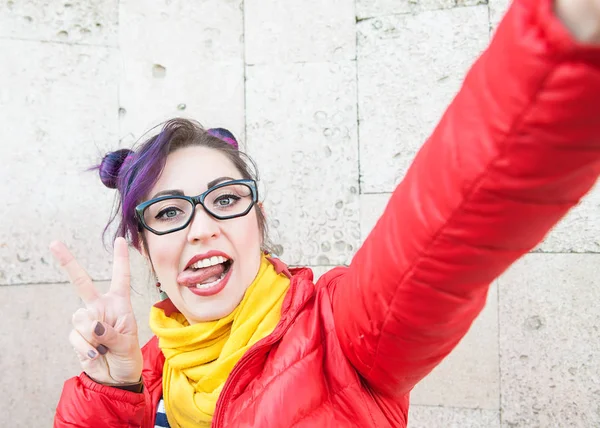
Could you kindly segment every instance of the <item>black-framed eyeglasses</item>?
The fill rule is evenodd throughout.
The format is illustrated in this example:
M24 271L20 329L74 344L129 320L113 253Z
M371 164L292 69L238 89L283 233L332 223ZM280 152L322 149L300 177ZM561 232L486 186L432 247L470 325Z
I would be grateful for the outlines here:
M194 217L196 205L200 204L208 214L219 220L227 220L247 215L258 200L258 193L255 180L242 179L224 182L216 185L199 195L193 197L173 195L161 196L139 204L136 208L137 217L143 227L156 235L162 235L178 231L186 228Z

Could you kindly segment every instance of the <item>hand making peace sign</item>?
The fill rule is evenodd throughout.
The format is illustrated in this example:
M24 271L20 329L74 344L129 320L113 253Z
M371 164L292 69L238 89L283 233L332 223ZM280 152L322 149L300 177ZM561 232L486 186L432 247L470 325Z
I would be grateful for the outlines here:
M72 317L73 327L69 339L79 358L83 369L91 378L100 383L113 384L135 383L140 380L142 369L142 356L139 344L137 325L130 301L130 270L127 244L124 238L117 238L114 244L114 254L113 275L109 291L105 294L100 294L89 276L62 242L56 241L50 244L50 248L55 258L66 272L86 307L76 311Z

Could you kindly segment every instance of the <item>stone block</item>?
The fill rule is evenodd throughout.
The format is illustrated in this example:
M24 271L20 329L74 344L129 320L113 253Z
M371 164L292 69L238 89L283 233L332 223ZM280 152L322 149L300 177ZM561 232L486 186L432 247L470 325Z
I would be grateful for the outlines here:
M448 428L500 428L500 416L498 410L453 408L429 406L412 405L409 409L409 421L408 426L411 428L435 428L439 427Z
M250 155L257 161L262 177L261 189L270 226L271 237L284 261L290 264L315 265L335 265L348 263L359 242L358 159L357 141L355 64L351 62L327 63L285 64L247 67L247 142Z
M154 3L151 8L144 0L121 0L119 3L120 19L119 25L120 29L119 38L120 44L130 48L137 46L142 52L159 56L173 50L182 50L190 57L190 61L207 62L235 60L243 60L244 50L244 39L243 4L242 0L204 0L197 2L187 2L183 0L170 0Z
M7 0L0 8L0 38L6 38L92 45L117 46L118 21L118 0L98 0L91 2L72 1L58 2L27 0Z
M200 64L188 62L188 53L174 51L156 62L149 58L137 58L133 55L124 61L124 71L120 83L120 133L122 145L129 147L144 140L151 134L145 135L149 130L153 135L159 129L153 129L165 121L175 117L182 117L197 120L206 128L222 127L229 129L244 147L244 86L243 65L242 61ZM157 68L166 70L166 75L152 75Z
M125 0L120 3L121 20L119 41L122 55L122 66L120 82L120 138L129 147L147 131L168 119L175 117L185 117L195 119L207 127L222 127L230 129L243 144L244 138L244 104L243 19L240 1L210 0L198 3L179 1L168 2L149 8L146 2L138 0Z
M0 356L0 370L4 373L3 386L0 390L0 399L4 404L1 420L15 427L51 426L64 381L79 374L81 370L79 362L68 340L68 335L72 328L71 319L73 314L82 304L71 284L34 284L30 285L8 286L0 286L0 309L7 320L12 320L0 332L0 339L4 349ZM153 294L147 289L139 289L140 295L132 291L132 302L140 330L140 341L142 345L151 335L147 322L150 307L153 302ZM109 283L98 283L99 290L106 290Z
M425 12L414 15L398 15L364 20L358 23L358 67L361 175L361 191L365 193L390 192L405 174L417 151L432 131L445 109L459 89L466 72L476 58L487 46L489 38L489 26L487 5Z
M0 52L12 59L0 67L0 78L3 83L0 93L0 158L4 162L0 174L0 194L4 198L0 210L4 223L0 231L0 284L34 283L64 281L63 275L51 261L48 245L53 239L63 239L79 256L81 262L94 278L108 278L109 260L102 249L101 240L102 231L109 217L113 192L102 185L96 172L85 172L88 168L99 162L106 151L118 145L118 74L117 51L111 48L12 40L0 40Z
M332 0L328 1L312 0L292 0L284 2L273 0L250 0L244 2L245 22L246 64L257 64L289 62L309 62L334 61L354 59L356 54L355 13L354 0Z
M361 244L365 240L383 213L392 194L390 193L381 193L377 194L360 194L360 220Z
M600 377L600 343L597 338L600 322L597 303L600 298L600 256L577 254L529 254L499 279L500 301L499 313L500 325L501 403L503 426L514 428L559 426L580 427L600 426Z
M539 246L532 250L533 252L566 253L595 253L600 252L600 215L600 185L597 185L562 221L558 223ZM365 239L383 212L391 196L391 193L381 193L377 194L360 194L361 241Z
M498 292L497 287L494 283L490 289L486 306L475 321L467 334L447 358L416 386L411 395L412 404L476 409L498 410L500 397L498 338Z
M422 0L418 1L410 0L357 0L356 5L356 14L358 19L364 19L389 15L396 14L418 13L419 11L452 8L455 4L456 0Z
M486 4L488 0L393 0L357 0L357 17L360 19L396 14L415 14L423 11L443 9L449 9L455 7L460 7Z

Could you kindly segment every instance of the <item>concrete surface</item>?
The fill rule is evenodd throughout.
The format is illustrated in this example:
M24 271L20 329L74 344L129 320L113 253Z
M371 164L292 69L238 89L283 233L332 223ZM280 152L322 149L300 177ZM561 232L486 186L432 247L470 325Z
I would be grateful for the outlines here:
M377 220L395 186L458 88L470 64L486 47L508 5L508 0L244 0L162 0L150 3L140 0L96 0L85 2L26 0L7 0L0 3L0 160L1 223L0 230L0 306L5 322L0 334L4 350L0 355L0 369L4 375L0 398L4 404L0 425L16 427L50 426L63 381L80 370L67 340L71 315L81 304L46 249L52 238L64 239L102 288L110 278L111 256L102 246L101 235L110 213L114 192L103 187L94 173L84 172L108 151L130 146L159 121L176 115L195 118L207 126L231 128L259 166L273 241L285 262L313 266L317 277L335 265L348 263ZM600 189L599 185L537 248L492 284L486 308L454 352L413 391L409 427L506 428L600 426L599 310L600 284ZM150 336L146 316L157 295L143 258L133 251L134 305L143 342Z

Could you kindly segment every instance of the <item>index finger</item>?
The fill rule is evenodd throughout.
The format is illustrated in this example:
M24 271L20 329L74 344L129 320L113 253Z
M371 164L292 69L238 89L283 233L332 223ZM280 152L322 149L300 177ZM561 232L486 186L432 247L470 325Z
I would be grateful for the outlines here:
M118 237L115 241L114 246L113 269L113 274L110 288L110 292L114 293L125 298L129 298L130 294L130 269L128 247L127 243L124 238Z
M53 255L60 265L62 269L66 272L69 277L70 281L75 287L78 295L83 301L87 305L91 303L98 298L99 295L90 277L77 261L66 246L65 244L59 241L55 241L50 244L50 249Z

